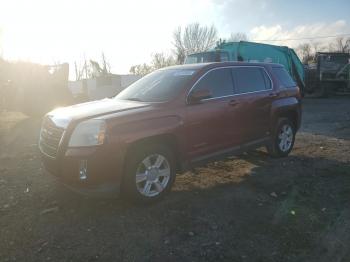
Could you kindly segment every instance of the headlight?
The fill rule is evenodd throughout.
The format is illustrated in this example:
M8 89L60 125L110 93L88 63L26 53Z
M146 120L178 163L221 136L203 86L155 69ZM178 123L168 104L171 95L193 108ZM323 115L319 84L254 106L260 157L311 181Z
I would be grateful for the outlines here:
M78 124L72 134L69 143L69 147L73 147L94 146L103 144L105 137L106 126L105 121L96 119L92 119L90 120L84 121Z

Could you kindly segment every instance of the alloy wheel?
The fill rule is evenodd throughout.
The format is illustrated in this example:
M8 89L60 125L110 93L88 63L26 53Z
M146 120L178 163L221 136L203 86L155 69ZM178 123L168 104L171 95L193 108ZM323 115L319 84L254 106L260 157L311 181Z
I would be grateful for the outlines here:
M281 129L278 137L279 141L278 146L279 144L279 149L283 152L287 152L291 148L293 141L294 135L293 130L291 126L287 124L284 124Z
M139 164L137 168L136 173L135 179L137 190L143 195L147 197L154 197L158 195L165 190L169 182L171 173L169 161L163 155L157 154L152 154L143 159Z

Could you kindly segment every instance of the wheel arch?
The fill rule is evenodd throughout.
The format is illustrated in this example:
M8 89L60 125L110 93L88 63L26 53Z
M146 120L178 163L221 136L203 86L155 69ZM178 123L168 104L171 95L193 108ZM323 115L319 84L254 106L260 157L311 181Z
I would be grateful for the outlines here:
M296 129L298 128L298 115L296 111L294 110L283 110L285 111L278 112L276 118L277 121L280 118L286 118L290 120L293 124Z
M179 145L178 138L173 134L162 134L158 135L154 135L149 137L142 138L132 142L127 148L126 153L126 157L125 162L127 161L131 154L137 150L156 144L164 145L170 149L173 152L175 160L176 168L176 172L181 172L183 168L182 169L183 164L183 160L181 152Z
M294 125L294 126L297 131L300 127L301 123L301 106L300 102L297 98L293 97L288 97L290 98L281 99L273 102L272 106L271 115L272 113L271 119L273 120L271 123L271 130L274 130L274 128L279 118L283 118L284 117L290 119Z

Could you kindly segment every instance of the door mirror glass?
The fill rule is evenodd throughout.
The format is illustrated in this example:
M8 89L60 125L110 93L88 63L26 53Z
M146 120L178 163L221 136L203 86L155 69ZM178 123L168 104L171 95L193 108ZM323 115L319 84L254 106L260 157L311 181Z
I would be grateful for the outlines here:
M190 103L197 103L204 99L212 98L212 92L208 89L197 89L190 93L189 99Z

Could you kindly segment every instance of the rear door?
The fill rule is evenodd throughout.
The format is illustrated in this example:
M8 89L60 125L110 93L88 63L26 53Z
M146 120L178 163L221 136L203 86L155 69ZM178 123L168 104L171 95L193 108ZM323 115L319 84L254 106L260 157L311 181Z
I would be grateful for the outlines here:
M270 127L270 117L271 103L276 95L272 88L272 82L269 76L263 67L253 66L240 66L236 67L233 67L232 71L235 89L235 99L239 105L235 114L240 114L239 123L242 129L242 135L239 142L244 143L250 142L268 136ZM232 128L233 131L238 130L234 125Z
M210 154L230 146L230 130L231 125L228 119L228 112L229 104L234 93L232 79L231 68L215 68L205 74L193 87L190 93L198 89L209 89L212 94L211 98L202 100L200 103L190 104L186 107L187 113L186 122L185 122L187 133L187 144L189 155L190 157L194 158L208 154Z

